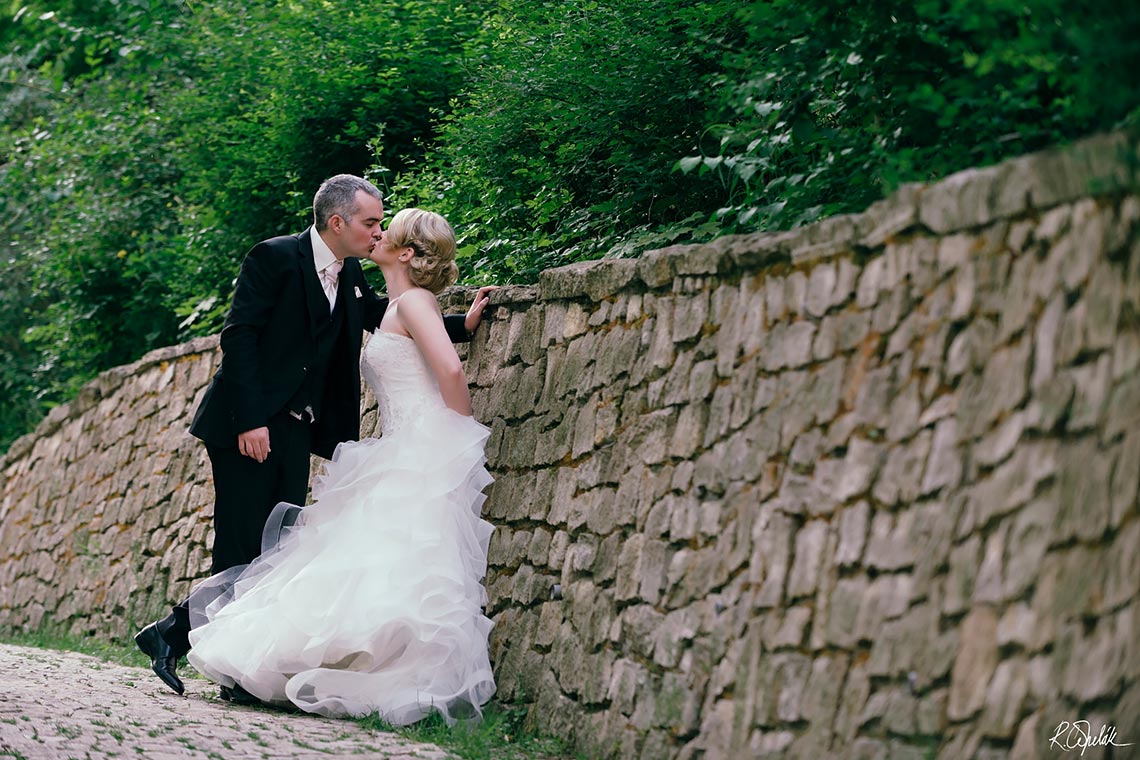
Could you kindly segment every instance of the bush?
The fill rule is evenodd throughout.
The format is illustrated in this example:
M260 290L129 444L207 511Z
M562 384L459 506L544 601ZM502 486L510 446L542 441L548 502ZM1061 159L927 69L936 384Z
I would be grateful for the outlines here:
M34 0L0 27L7 53L0 60L0 82L4 82L0 144L0 243L7 269L27 278L28 292L0 303L0 324L13 325L12 347L0 367L5 389L16 394L19 413L0 422L0 445L26 430L25 420L66 399L99 370L135 359L149 349L220 329L239 262L256 239L303 229L309 222L311 197L321 179L341 171L363 174L379 151L398 171L417 158L432 138L434 113L446 106L465 79L465 48L481 23L482 11L431 0L362 3L343 0L172 4L143 0L37 5Z
M478 281L532 281L543 268L598 255L634 240L661 242L686 234L687 219L715 204L720 192L715 180L679 176L671 170L678 157L696 146L707 117L707 91L701 84L720 69L721 49L735 32L730 4L667 1L649 4L635 0L599 0L595 2L507 3L488 21L486 59L466 93L443 120L438 143L425 164L399 176L395 188L400 205L424 204L442 212L463 232L461 258L465 276Z
M723 105L703 151L682 159L678 167L694 176L716 175L724 190L724 207L715 213L723 231L791 227L831 214L859 210L904 182L933 179L966 167L986 164L1111 127L1135 115L1140 101L1140 6L1103 0L1079 9L1058 2L931 0L915 3L802 3L772 0L750 3L738 12L747 38L727 59L726 73L716 83Z

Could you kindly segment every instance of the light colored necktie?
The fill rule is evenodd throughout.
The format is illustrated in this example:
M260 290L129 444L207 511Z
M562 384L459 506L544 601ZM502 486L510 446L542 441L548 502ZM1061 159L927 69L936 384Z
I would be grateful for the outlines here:
M338 281L339 273L343 265L341 261L336 261L321 270L321 279L323 289L329 302L330 312L334 309L338 288Z

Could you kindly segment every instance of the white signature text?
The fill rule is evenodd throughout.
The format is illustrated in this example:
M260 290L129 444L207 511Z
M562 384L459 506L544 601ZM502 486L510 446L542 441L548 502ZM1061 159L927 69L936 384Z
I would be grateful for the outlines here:
M1102 725L1098 733L1093 733L1091 723L1086 720L1071 721L1061 721L1050 741L1050 748L1055 747L1067 751L1079 748L1082 756L1087 748L1094 747L1112 746L1119 747L1131 746L1131 743L1117 743L1117 732L1114 726Z

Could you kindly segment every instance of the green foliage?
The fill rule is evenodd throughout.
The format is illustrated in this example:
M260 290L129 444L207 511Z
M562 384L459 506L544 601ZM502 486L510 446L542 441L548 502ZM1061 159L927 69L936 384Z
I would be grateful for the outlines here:
M0 396L6 400L0 407L0 446L21 434L34 428L44 411L37 397L37 390L28 371L35 363L36 357L33 351L22 338L32 303L30 279L27 275L28 261L0 261L0 363Z
M738 15L748 35L742 45L726 57L726 72L713 82L722 99L721 113L700 153L679 160L677 169L698 176L712 174L719 177L727 197L717 216L724 231L790 227L835 213L859 210L904 182L933 179L969 166L982 165L1110 127L1135 115L1140 101L1140 54L1134 42L1140 32L1140 6L1101 0L1079 10L1050 0L976 2L949 0L801 4L787 0L767 0L742 6Z
M395 188L399 205L420 204L440 211L461 229L465 273L479 281L533 280L542 268L599 255L615 245L670 227L675 238L694 212L711 205L720 191L715 181L678 176L670 171L679 153L695 145L704 125L707 93L697 85L713 71L734 25L729 5L672 0L651 4L630 0L598 0L587 3L549 1L540 3L506 1L487 23L485 60L464 96L443 120L439 141L426 164L399 177Z
M219 329L240 259L257 239L303 229L316 184L338 171L366 174L387 189L389 209L416 204L444 213L460 233L461 273L467 283L533 281L542 268L602 255L618 256L732 232L787 228L831 214L859 210L905 181L926 180L1140 119L1140 5L1117 0L1072 4L1041 0L796 3L791 0L586 0L484 0L462 5L435 0L15 0L0 7L0 385L7 398L0 416L0 449L96 373L159 346Z
M220 329L240 259L257 239L304 229L312 193L323 178L339 172L364 173L380 149L398 171L421 155L433 132L433 112L446 107L464 80L465 46L480 27L482 12L433 0L361 3L348 0L178 3L155 0L112 0L96 4L72 2L17 4L7 9L0 35L7 51L0 60L0 220L0 262L25 278L0 305L0 325L6 327L0 386L13 395L0 421L0 448L24 431L50 406L67 399L100 370L138 358L146 350Z
M181 127L174 139L175 150L196 170L180 184L180 200L197 215L213 215L206 229L218 230L211 243L232 254L231 266L256 239L305 228L313 191L325 177L341 172L362 173L373 160L368 141L376 139L397 170L423 153L420 141L432 136L431 111L444 107L459 86L463 44L478 26L473 13L437 2L357 3L340 1L320 13L321 23L312 23L319 4L302 3L255 5L214 3L195 12L195 38L182 59L183 87L168 100L170 110L180 115Z

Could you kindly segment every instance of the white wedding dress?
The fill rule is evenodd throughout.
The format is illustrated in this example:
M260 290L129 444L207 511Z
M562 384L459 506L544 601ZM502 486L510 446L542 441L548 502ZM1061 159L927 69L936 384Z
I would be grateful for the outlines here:
M200 584L191 595L190 664L209 678L228 687L236 683L265 702L291 703L306 711L329 716L378 714L392 725L407 725L437 710L449 722L478 716L495 689L486 646L491 622L481 611L487 595L480 581L485 573L491 525L480 518L484 488L492 481L484 465L488 428L445 407L432 371L413 340L403 335L377 330L362 353L362 373L378 399L382 437L340 444L324 475L314 479L312 506L277 505L264 532L263 553L251 564L226 571Z

